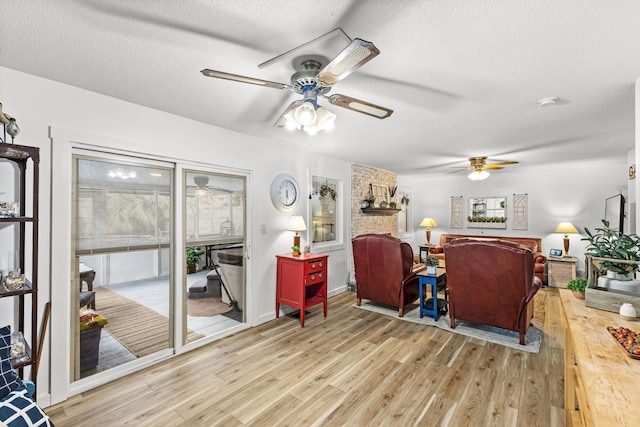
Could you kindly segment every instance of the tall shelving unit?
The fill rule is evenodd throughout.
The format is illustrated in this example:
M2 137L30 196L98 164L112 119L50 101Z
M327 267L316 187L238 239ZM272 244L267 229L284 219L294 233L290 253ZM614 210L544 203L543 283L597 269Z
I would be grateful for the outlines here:
M38 259L38 233L39 167L39 148L12 144L0 144L0 158L12 163L17 166L17 176L16 181L19 206L19 214L15 216L0 216L0 228L9 227L18 227L17 241L14 240L13 250L18 253L18 259L14 261L25 276L25 283L21 289L15 290L9 290L4 286L0 284L0 298L18 298L18 310L17 329L14 324L11 331L22 331L25 337L28 359L14 363L14 368L18 370L19 375L24 378L24 367L31 366L31 380L35 383L37 379L37 358L38 352L37 323ZM27 194L27 184L28 166L32 166L32 183ZM27 253L27 231L31 231L31 252ZM26 334L27 319L30 319L30 336ZM30 260L29 271L25 271L26 259ZM24 303L30 299L30 305L28 309Z

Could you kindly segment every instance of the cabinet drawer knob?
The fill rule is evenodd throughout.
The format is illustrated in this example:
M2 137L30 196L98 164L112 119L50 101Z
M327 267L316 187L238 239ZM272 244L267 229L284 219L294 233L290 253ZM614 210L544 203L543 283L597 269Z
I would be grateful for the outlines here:
M315 268L315 263L311 263L311 267L314 268Z
M323 276L322 272L321 274L320 272L318 275L319 278L322 278Z
M315 280L315 275L312 275L310 276L311 280Z

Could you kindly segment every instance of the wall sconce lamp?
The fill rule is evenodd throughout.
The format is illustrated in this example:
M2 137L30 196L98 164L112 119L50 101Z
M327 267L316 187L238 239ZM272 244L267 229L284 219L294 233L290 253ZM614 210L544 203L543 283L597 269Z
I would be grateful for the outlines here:
M569 250L569 241L568 234L575 234L579 233L575 226L569 222L563 222L558 225L555 231L557 233L564 233L564 252L563 257L568 257L570 256L568 252Z
M300 248L300 237L298 232L307 230L304 220L302 216L292 216L288 227L288 231L294 231L295 233L293 244L293 246Z
M423 219L419 225L419 226L424 227L426 227L426 245L430 246L431 227L437 227L437 222L432 218L428 218L428 217Z

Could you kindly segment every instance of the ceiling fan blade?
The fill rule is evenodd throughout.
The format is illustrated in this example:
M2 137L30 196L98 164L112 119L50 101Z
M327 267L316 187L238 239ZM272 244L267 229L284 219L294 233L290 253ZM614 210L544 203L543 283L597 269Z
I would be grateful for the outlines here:
M482 169L495 170L505 169L504 168L504 166L500 166L500 164L490 164L482 166Z
M504 161L502 162L496 162L488 164L487 166L501 166L508 165L517 164L520 162L514 161Z
M461 172L471 169L469 168L463 168L465 169L461 169L453 171L447 172L447 174L449 174Z
M372 43L356 38L328 64L317 74L316 78L319 84L326 86L332 86L369 61L379 54L380 52Z
M286 84L248 77L214 70L209 69L205 69L200 72L206 76L216 78L251 84L273 88L282 90L285 89L291 89L291 86Z
M393 112L393 110L351 97L339 94L336 94L326 97L332 105L334 105L351 110L374 117L381 119L389 117Z

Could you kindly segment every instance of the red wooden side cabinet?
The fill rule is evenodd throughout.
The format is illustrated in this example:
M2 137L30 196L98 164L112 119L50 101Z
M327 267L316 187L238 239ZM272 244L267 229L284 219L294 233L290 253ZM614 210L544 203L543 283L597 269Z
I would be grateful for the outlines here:
M296 256L289 254L277 255L276 317L279 317L280 303L300 309L300 318L301 326L304 327L305 313L306 308L322 303L324 304L324 317L327 317L327 283L328 255L322 254L303 254Z

